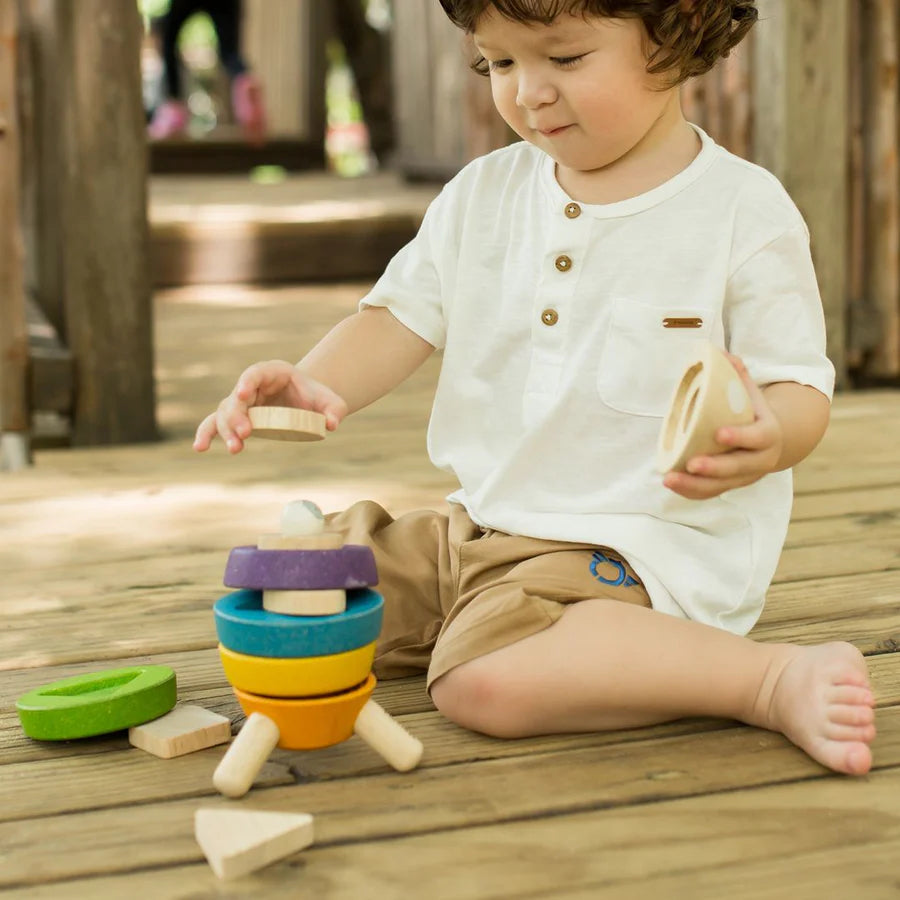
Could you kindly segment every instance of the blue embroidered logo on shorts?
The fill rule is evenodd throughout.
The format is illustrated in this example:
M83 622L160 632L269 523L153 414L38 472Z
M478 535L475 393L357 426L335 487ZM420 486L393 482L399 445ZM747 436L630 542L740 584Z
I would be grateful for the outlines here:
M600 551L595 551L592 556L590 567L591 574L599 581L605 584L613 586L622 586L626 587L639 584L636 580L627 574L623 563L617 560L611 559ZM607 578L599 571L599 567L603 564L607 564L613 567L617 573L617 577L613 578Z

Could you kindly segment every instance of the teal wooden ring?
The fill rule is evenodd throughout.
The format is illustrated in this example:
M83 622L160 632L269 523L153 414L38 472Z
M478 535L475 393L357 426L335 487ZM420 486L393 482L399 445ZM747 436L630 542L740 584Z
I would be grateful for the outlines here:
M345 612L323 616L301 616L276 613L263 609L261 591L243 590L230 593L217 600L213 608L218 640L228 649L245 655L278 658L324 656L349 651L376 641L381 629L384 601L380 594L370 589L347 590L347 603Z
M26 736L41 740L68 740L114 732L141 724L164 715L174 707L177 699L176 675L171 668L159 664L108 670L66 678L38 688L22 696L15 704Z

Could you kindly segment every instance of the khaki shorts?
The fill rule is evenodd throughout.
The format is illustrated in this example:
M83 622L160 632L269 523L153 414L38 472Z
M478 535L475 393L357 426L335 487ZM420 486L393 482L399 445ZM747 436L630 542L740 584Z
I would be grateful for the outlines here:
M387 679L427 671L427 686L458 665L508 645L544 629L559 619L568 604L591 598L614 599L650 608L649 595L631 567L611 549L589 545L534 539L483 529L471 520L462 506L451 503L449 516L426 510L407 514L395 520L378 504L363 500L342 513L328 516L329 528L342 533L346 543L365 544L373 549L379 576L378 590L385 598L384 619L373 670L378 677Z

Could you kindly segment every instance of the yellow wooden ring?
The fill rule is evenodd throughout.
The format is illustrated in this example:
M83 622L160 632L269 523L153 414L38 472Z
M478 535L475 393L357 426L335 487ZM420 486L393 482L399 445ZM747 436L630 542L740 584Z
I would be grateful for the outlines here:
M365 682L352 690L328 696L305 699L289 699L260 696L232 688L242 708L248 717L254 712L259 712L275 722L280 734L278 746L284 749L303 750L323 748L342 742L352 736L355 723L360 711L368 700L376 684L376 678L370 674Z
M359 648L326 656L286 658L262 657L238 653L219 644L219 652L227 679L236 688L249 693L275 697L312 697L344 691L363 682L371 670L374 658L376 643L372 642Z

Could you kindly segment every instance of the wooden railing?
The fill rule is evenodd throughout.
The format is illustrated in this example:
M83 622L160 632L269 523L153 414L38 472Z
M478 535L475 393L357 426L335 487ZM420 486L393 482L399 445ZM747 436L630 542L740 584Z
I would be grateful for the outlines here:
M851 381L861 385L896 382L900 374L900 144L900 77L898 73L898 36L900 32L900 11L895 0L850 0L846 3L847 55L846 157L847 161L846 205L845 282L842 286L846 364ZM756 160L760 137L753 111L759 101L754 95L754 85L759 79L758 31L753 31L737 49L711 73L687 84L682 94L686 114L724 146L747 159ZM768 27L764 20L757 28Z

